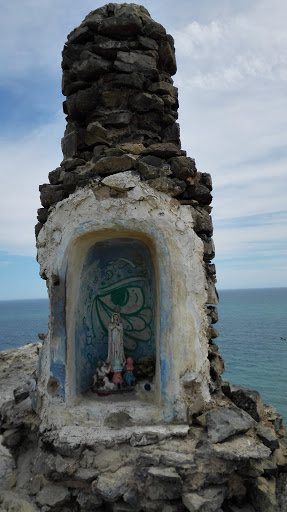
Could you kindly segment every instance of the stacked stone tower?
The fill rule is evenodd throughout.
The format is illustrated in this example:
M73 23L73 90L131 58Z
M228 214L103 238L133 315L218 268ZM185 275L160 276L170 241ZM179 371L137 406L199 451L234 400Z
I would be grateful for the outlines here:
M64 111L67 115L67 125L62 145L64 159L60 166L49 174L50 184L40 185L42 207L38 212L37 235L54 206L79 188L96 181L108 183L107 176L126 171L136 171L149 186L178 200L180 204L191 206L195 222L194 230L204 243L204 258L208 278L215 281L215 268L210 262L214 256L213 233L210 211L212 184L210 174L197 172L194 159L187 157L185 151L181 150L180 131L178 123L178 92L171 77L177 72L173 39L160 24L155 22L144 7L133 4L109 4L90 13L78 28L71 32L64 47L62 64L63 72L62 92L67 98L64 104ZM216 302L216 296L212 293L211 303Z
M272 406L263 405L259 393L221 381L224 365L213 339L218 335L213 325L217 320L214 257L211 216L211 179L209 174L198 172L194 162L181 148L177 119L178 97L171 77L176 71L174 43L163 27L151 19L146 8L133 4L115 4L111 3L90 13L78 28L69 35L63 51L63 90L67 126L62 144L64 158L60 166L49 174L50 183L40 186L42 208L38 211L37 246L41 276L47 281L50 303L49 331L41 348L37 371L29 381L29 390L15 390L15 401L7 402L0 412L0 423L5 445L14 453L17 466L11 482L15 493L0 494L1 510L11 510L10 505L31 512L179 512L286 512L287 494L287 439L281 417ZM111 324L115 310L122 320L123 348L127 371L134 382L133 390L100 388L100 392L93 392L92 383L97 369L108 356Z
M150 237L148 244L152 253L158 253L152 257L158 281L152 293L156 298L153 325L156 332L153 337L154 350L151 356L157 359L158 391L164 397L162 372L168 367L164 385L170 388L168 402L173 402L174 412L168 413L167 417L186 417L186 405L194 413L219 387L224 366L213 339L218 335L213 325L217 320L215 278L215 268L211 261L214 256L213 232L211 216L212 184L210 174L197 172L194 159L186 156L186 152L181 149L179 126L177 122L178 92L171 77L176 71L174 41L161 25L152 20L146 8L133 4L109 4L90 13L78 28L71 32L64 47L62 64L63 72L62 89L67 98L64 103L67 125L62 141L63 159L61 166L49 173L50 184L40 185L42 207L38 212L38 255L42 277L47 280L51 303L50 346L56 344L57 350L52 357L52 383L58 381L56 394L67 397L67 374L75 363L68 363L65 354L81 335L75 326L70 328L69 314L74 317L79 307L74 303L69 306L69 297L78 294L79 284L70 287L68 253L55 270L55 262L59 256L59 243L70 236L69 248L60 249L72 253L72 246L79 235L79 222L90 226L86 232L81 226L81 234L98 232L106 227L109 219L112 238L132 235L133 238ZM80 220L74 216L79 210L92 192L94 210L79 213ZM177 261L177 268L156 269L161 261L164 268L168 260ZM165 328L167 333L161 335L169 347L167 356L163 354L159 331L163 333ZM176 347L177 339L182 336L185 340L179 356ZM156 212L149 229L147 218L151 209ZM176 282L185 282L185 289L179 290L176 298ZM63 319L54 321L61 302ZM83 374L83 368L75 371L70 379L69 390L78 372ZM173 323L172 333L163 318L167 315ZM97 330L92 321L84 326L90 332ZM172 296L171 301L179 310L163 300L164 296ZM61 335L62 343L51 341L59 338L59 331L66 331L66 336ZM162 239L155 242L159 224ZM81 315L86 319L90 313L83 307ZM171 364L178 356L181 361L175 371L177 363ZM192 348L186 359L185 352L190 344ZM73 225L65 235L69 220ZM89 352L89 359L100 357ZM79 268L83 265L75 255ZM90 370L85 382L92 378ZM170 282L163 285L169 274ZM92 225L96 217L98 226ZM174 338L167 342L167 335ZM121 228L117 223L121 217ZM94 289L90 294L98 295ZM171 242L176 244L175 252ZM180 266L178 258L183 258Z

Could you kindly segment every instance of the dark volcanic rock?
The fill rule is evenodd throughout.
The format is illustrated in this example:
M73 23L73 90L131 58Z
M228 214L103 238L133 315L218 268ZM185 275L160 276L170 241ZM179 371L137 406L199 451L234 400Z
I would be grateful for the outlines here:
M112 63L109 61L91 52L86 50L80 56L80 60L75 62L72 68L72 72L81 80L91 80L100 77L104 73L108 72L112 67Z
M279 442L277 437L273 428L267 427L262 425L258 425L256 429L257 434L258 436L266 446L272 450L272 451L278 448L279 448Z
M155 57L150 56L145 54L141 52L121 52L121 51L117 53L117 58L114 63L114 70L127 73L138 72L144 73L145 76L154 79L158 79L159 75L157 69L157 63Z
M39 186L40 196L41 201L42 205L46 208L49 208L51 205L63 200L66 196L67 197L66 193L61 185L54 185L44 184Z
M250 415L240 409L228 407L212 411L206 414L206 423L208 434L212 441L216 443L223 441L236 434L243 433L255 426L256 422L252 419Z
M94 166L93 168L96 173L100 175L104 175L113 174L119 172L125 171L133 168L134 164L134 160L129 156L125 155L126 156L113 156L100 159Z
M254 390L251 390L238 385L234 385L230 387L231 391L230 397L233 402L240 408L246 411L254 420L258 422L262 418L263 414L263 404L261 398L260 393Z
M128 17L114 17L108 18L102 21L100 25L98 30L100 34L106 35L117 38L118 37L126 37L127 33L130 36L135 35L142 34L143 29L141 19L134 16Z

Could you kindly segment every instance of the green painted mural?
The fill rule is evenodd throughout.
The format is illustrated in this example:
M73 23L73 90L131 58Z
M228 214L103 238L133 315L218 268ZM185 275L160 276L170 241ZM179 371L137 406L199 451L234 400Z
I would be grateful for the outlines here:
M121 320L123 325L125 356L130 356L137 362L149 356L155 357L155 331L154 327L155 319L156 289L154 267L150 252L147 246L139 240L124 238L98 242L92 246L88 252L82 269L79 299L76 318L76 345L77 387L80 391L86 389L90 384L99 360L106 360L108 348L108 326L115 310L120 311Z

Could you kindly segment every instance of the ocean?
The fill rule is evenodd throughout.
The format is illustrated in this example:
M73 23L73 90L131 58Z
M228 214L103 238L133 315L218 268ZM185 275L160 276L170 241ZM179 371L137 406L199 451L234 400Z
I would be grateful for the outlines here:
M219 321L215 326L220 333L219 337L215 340L225 361L226 368L223 378L229 380L231 384L239 384L259 391L264 402L274 405L283 417L287 425L287 381L286 377L287 359L287 288L268 289L228 290L219 291ZM38 333L46 333L48 329L48 320L49 308L47 299L38 299L34 300L0 301L0 350L18 347L30 342L38 341Z
M240 384L260 392L264 403L272 404L282 415L287 425L287 317L287 288L275 288L271 289L225 290L219 292L219 321L215 326L220 334L215 341L218 345L225 362L226 369L222 378L229 380L231 384Z

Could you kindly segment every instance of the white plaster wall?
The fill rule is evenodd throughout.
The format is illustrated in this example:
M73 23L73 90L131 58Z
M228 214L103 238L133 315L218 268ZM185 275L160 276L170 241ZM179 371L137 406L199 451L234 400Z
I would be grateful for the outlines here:
M108 187L97 184L77 191L67 199L56 205L39 235L37 245L41 273L47 275L49 292L52 293L52 276L59 276L59 280L67 278L67 343L68 365L72 365L73 351L73 318L79 284L73 276L79 275L85 254L84 249L96 241L109 236L134 236L146 240L154 253L156 271L158 275L159 301L167 306L161 312L158 328L158 362L161 361L161 368L157 368L157 392L155 405L158 414L144 412L144 417L150 416L151 421L160 420L170 421L174 419L185 421L187 416L187 408L192 409L197 400L206 401L210 399L208 390L209 366L207 355L208 341L206 337L207 321L205 310L207 299L207 284L203 264L203 244L193 230L192 209L142 183L135 183L132 189L128 190L119 197L110 197ZM73 403L73 375L68 373L69 377L66 391L68 402ZM50 399L47 394L43 401L44 409L60 403L58 399ZM80 239L82 244L81 251L75 250ZM165 379L160 380L160 373L165 369ZM50 340L56 350L57 340ZM47 366L43 373L50 373ZM48 374L43 379L48 379Z

